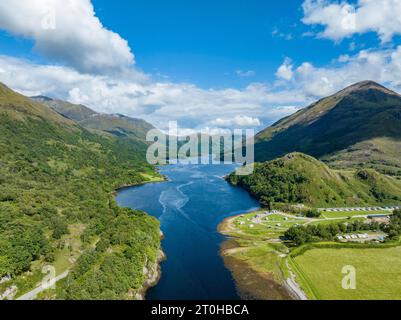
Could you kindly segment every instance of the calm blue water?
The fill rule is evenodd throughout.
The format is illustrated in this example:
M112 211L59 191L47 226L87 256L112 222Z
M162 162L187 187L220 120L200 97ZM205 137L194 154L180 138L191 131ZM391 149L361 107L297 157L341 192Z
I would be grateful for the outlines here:
M152 300L163 300L182 299L186 300L223 299L239 299L231 274L225 267L222 259L219 255L220 244L224 239L217 231L217 226L224 218L258 208L258 202L252 198L243 189L232 187L222 177L230 173L236 168L232 165L171 165L160 168L161 173L169 178L169 182L149 184L120 191L117 197L119 205L145 211L159 219L165 236L163 243L163 248L168 260L162 264L162 277L158 285L148 292L147 299Z

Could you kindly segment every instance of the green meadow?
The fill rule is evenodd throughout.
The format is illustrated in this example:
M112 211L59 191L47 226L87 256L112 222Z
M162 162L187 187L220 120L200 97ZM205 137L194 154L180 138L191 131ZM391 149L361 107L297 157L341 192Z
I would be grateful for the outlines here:
M314 249L307 251L303 254L296 257L292 260L294 266L299 276L298 280L305 291L310 293L310 298L328 300L397 300L401 299L401 275L400 271L401 255L401 247L395 247L393 248L376 248L360 249L356 248L344 249ZM345 275L342 273L344 266L353 266L356 271L356 290L345 290L342 286L342 281Z

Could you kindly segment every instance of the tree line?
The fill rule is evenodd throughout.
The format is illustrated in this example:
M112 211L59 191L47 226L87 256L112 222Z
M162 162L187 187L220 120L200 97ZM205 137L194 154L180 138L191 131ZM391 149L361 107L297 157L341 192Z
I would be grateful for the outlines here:
M306 243L322 241L333 241L338 234L355 233L365 231L382 231L388 234L388 239L392 240L397 239L401 234L401 210L395 210L392 216L391 215L389 224L374 222L368 222L368 223L358 220L351 222L346 222L312 225L301 225L293 226L285 232L285 239L289 240L298 246Z

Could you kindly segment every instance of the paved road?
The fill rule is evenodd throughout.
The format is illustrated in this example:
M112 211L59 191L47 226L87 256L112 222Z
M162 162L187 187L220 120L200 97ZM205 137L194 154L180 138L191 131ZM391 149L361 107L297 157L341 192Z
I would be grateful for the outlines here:
M293 215L281 212L280 212L276 214L289 218L299 220L315 220L312 218L302 217L298 217Z
M31 300L35 299L38 294L48 289L49 288L43 288L41 285L33 290L18 298L17 300ZM67 277L69 273L69 271L67 271L62 274L58 276L54 279L51 282L50 286L54 285L54 284L63 279Z
M379 206L375 207L348 207L328 208L318 208L319 211L334 212L367 212L372 211L371 215L372 214L374 214L374 211L392 211L396 209L401 209L401 206Z

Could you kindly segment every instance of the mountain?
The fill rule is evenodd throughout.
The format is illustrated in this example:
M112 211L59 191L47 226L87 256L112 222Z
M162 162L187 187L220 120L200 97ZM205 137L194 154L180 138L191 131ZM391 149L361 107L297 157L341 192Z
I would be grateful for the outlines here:
M82 126L88 129L103 131L109 133L118 137L122 137L145 141L147 132L156 128L142 119L137 119L118 114L113 114L111 115L98 113L85 106L73 104L65 101L53 99L42 96L38 96L36 97L32 97L33 100L43 103L60 114L79 123Z
M104 131L112 134L118 137L123 137L135 139L145 141L148 131L155 129L155 127L143 120L131 118L123 115L117 114L110 115L102 114L97 114L85 119L79 123L86 128L94 129Z
M302 152L318 158L338 168L357 167L370 167L385 173L396 175L401 175L401 96L394 92L372 81L364 81L351 86L329 97L325 98L298 112L277 122L270 127L257 134L255 141L255 149L256 161L260 162L273 159L292 152Z
M335 170L330 168L322 162L310 156L300 153L292 153L282 157L268 162L256 164L254 174L247 176L238 176L233 173L226 179L233 184L243 187L258 199L264 206L273 205L278 203L303 204L313 207L334 207L388 205L401 204L401 181L395 178L383 175L372 169L344 170Z
M0 293L15 284L19 295L33 289L42 278L42 267L46 264L54 265L58 275L69 269L71 273L66 280L58 284L57 298L72 299L127 299L142 292L146 279L143 269L153 270L160 248L160 232L157 220L141 212L121 208L116 205L112 193L120 186L146 182L151 177L159 177L145 159L146 145L142 142L120 138L104 134L100 135L86 129L71 119L67 118L43 104L23 96L0 84L0 190L0 279L7 275L11 275L13 280L0 284ZM54 298L50 292L45 298Z
M37 97L32 97L32 99L43 104L48 106L60 114L68 118L78 122L88 118L98 113L82 105L77 105L66 102L61 100L53 99L43 96L35 96Z
M42 104L38 103L34 103L25 97L16 93L11 90L4 84L0 83L0 101L1 111L3 115L6 115L16 120L22 120L27 118L34 119L45 119L58 124L62 125L73 126L74 122L61 116L57 113L53 111L48 108L44 108Z

